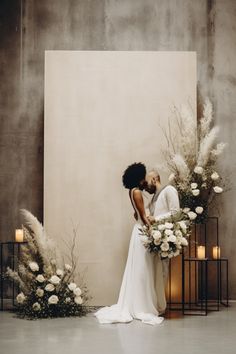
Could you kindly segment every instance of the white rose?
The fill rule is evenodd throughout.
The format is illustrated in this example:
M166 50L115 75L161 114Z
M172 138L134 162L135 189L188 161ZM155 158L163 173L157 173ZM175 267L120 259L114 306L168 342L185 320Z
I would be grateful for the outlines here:
M83 301L81 297L81 296L77 296L74 298L74 302L77 304L80 305L84 302Z
M65 264L64 266L65 270L67 270L69 272L73 271L72 270L72 266L68 264Z
M205 184L204 182L201 186L202 188L206 188L207 186L206 182Z
M196 219L197 215L197 214L191 211L188 213L188 215L190 219L191 220L192 220Z
M164 252L169 250L169 246L168 242L163 242L161 245L161 250L164 251Z
M35 262L31 262L30 261L29 266L32 272L33 271L34 272L39 271L39 267L37 263Z
M50 283L55 284L53 285L58 285L59 284L61 280L57 275L52 275L54 276L51 276L50 280L49 278Z
M186 238L182 237L181 242L182 245L184 246L188 246L188 242Z
M74 295L79 296L83 293L82 292L80 288L78 286L77 288L73 290Z
M190 208L185 207L183 210L183 212L187 214L190 210Z
M166 251L162 252L161 251L161 255L163 258L167 258L168 256L168 252L164 252Z
M33 310L35 311L39 311L41 309L41 305L37 302L35 302L32 306Z
M57 275L61 277L65 274L64 273L63 270L59 269L57 269L56 272Z
M155 240L159 240L160 239L162 235L160 231L156 230L157 231L153 231L152 235L154 239Z
M26 297L22 291L21 293L19 293L16 297L17 303L21 304L25 301Z
M58 297L59 296L53 295L49 297L48 302L50 304L57 304L59 300Z
M203 207L199 206L195 208L196 213L198 214L202 214L203 210L204 210Z
M44 290L40 288L37 288L36 293L38 297L43 297L44 293Z
M71 302L71 298L69 297L68 296L65 300L66 303L70 303Z
M219 187L220 186L217 186L213 187L213 188L216 194L217 193L218 194L223 192L223 188Z
M162 231L166 229L166 228L164 224L160 224L159 226L158 224L158 230Z
M170 174L168 178L169 182L173 182L175 178L175 174L173 173L171 174Z
M72 283L68 284L68 286L69 290L74 291L77 287L76 283Z
M164 233L165 233L166 236L169 236L173 234L173 231L169 229L166 229Z
M161 239L154 239L154 243L156 246L160 245L161 241Z
M195 189L199 186L198 185L197 183L191 183L191 189Z
M177 239L175 235L170 235L169 237L169 241L175 243Z
M55 287L53 284L50 283L46 285L45 289L46 291L50 292L54 291Z
M215 180L219 179L219 174L217 172L213 172L211 176L211 179L215 181Z
M203 168L201 166L197 166L194 168L194 172L197 174L202 174L203 172Z
M38 274L40 275L37 275L36 279L39 283L43 283L45 280L44 276L42 274Z
M171 252L172 253L168 253L168 258L170 258L168 259L173 258L173 253Z
M166 229L172 229L173 227L173 223L166 222L165 225Z
M198 196L200 194L200 190L198 189L194 189L193 188L192 193L194 196Z

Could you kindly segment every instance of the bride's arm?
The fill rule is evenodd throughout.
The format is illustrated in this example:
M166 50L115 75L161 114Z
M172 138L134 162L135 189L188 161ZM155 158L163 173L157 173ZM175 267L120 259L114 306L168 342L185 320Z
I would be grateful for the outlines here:
M150 223L146 215L144 205L143 198L142 194L140 190L136 189L133 193L133 197L135 205L144 224L150 226Z

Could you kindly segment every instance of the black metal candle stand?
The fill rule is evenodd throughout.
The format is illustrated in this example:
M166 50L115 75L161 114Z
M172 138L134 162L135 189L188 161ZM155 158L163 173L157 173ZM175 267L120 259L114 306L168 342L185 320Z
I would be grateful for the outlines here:
M18 269L18 265L20 257L21 250L21 246L28 243L24 242L8 241L10 242L0 242L0 265L1 269L0 278L0 309L1 311L5 309L4 304L4 299L10 301L11 306L14 307L15 305L15 297L19 291L19 287L15 283L14 281L9 279L6 275L7 267L9 267L16 272ZM9 294L5 297L5 291L9 289Z
M172 298L172 262L170 262L168 288L168 310L179 310L185 315L207 315L209 311L219 311L221 305L227 307L229 306L228 295L228 285L229 281L228 272L228 259L220 257L220 254L215 260L210 254L209 250L212 249L212 245L219 247L219 226L218 217L208 217L207 223L203 224L194 224L193 230L189 242L188 248L182 255L182 259L179 263L179 268L182 275L182 285L178 284L182 291L181 301L173 301ZM205 258L200 259L197 254L197 248L199 244L205 247ZM214 232L209 232L209 227L212 222L214 223Z

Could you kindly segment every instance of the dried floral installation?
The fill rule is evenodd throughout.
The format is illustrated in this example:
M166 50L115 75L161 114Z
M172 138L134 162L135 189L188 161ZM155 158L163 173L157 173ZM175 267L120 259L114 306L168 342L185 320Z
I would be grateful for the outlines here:
M89 299L88 290L83 280L80 281L80 287L76 284L75 279L77 276L77 261L74 253L76 237L76 231L74 230L73 241L70 252L70 264L64 263L63 258L52 239L48 238L41 223L28 210L21 210L24 220L24 236L27 243L21 246L21 253L17 272L9 268L6 274L18 284L21 292L16 296L17 304L16 311L19 317L31 319L52 317L83 316L88 312L87 304Z
M213 125L213 109L210 101L206 98L203 108L203 114L199 121L197 121L194 113L190 106L182 108L181 111L174 109L175 120L174 124L169 122L167 130L163 131L167 142L167 149L165 149L164 154L168 167L171 172L169 180L178 190L180 198L180 203L182 208L188 208L191 212L195 213L195 223L204 223L208 215L208 207L216 195L223 192L222 183L222 178L217 171L217 160L224 150L226 144L217 142L219 131L219 127Z

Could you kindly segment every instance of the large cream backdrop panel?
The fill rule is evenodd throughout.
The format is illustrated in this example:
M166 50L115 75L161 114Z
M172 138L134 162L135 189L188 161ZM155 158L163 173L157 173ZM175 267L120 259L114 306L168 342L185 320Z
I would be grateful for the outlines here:
M163 162L161 151L164 139L159 125L166 126L174 104L179 107L184 103L191 101L194 107L196 103L196 57L194 52L159 52L47 51L45 55L45 144L44 167L44 222L48 234L57 240L60 247L65 250L65 243L71 242L72 224L78 225L78 253L80 270L85 270L85 277L93 299L93 304L102 305L114 303L117 299L126 260L133 222L133 211L128 198L128 191L123 188L121 179L124 169L131 163L141 161L152 167ZM163 172L163 183L167 176Z

